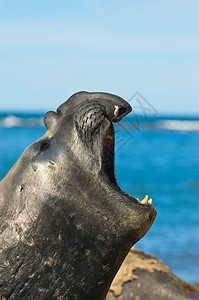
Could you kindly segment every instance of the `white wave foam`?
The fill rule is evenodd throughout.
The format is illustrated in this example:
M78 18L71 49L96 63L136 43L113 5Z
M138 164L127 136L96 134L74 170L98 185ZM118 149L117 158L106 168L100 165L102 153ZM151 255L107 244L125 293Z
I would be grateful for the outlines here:
M162 120L157 122L157 125L159 129L163 129L177 131L199 131L199 121L195 120L190 121L190 120Z
M23 118L17 117L13 115L10 115L5 117L1 119L0 120L0 127L9 128L18 127L44 127L43 118L33 118L35 117L27 118Z

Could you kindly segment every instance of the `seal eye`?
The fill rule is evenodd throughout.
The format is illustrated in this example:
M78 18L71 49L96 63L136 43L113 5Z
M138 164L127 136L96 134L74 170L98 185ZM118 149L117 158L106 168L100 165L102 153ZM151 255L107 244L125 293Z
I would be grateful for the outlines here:
M49 148L50 144L48 140L45 140L41 142L40 147L40 151L43 151Z

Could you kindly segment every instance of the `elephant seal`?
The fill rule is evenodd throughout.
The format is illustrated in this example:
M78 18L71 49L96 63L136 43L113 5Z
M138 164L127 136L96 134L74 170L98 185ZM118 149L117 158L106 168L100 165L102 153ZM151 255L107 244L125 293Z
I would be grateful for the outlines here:
M111 94L79 92L73 95L54 112L48 112L44 118L46 129L45 135L27 148L0 184L0 267L1 271L0 278L1 298L6 299L83 299L105 299L108 290L115 275L132 245L136 243L150 228L156 216L156 209L149 203L143 204L138 200L125 194L117 185L114 172L114 128L112 122L118 122L131 111L130 105L120 97Z

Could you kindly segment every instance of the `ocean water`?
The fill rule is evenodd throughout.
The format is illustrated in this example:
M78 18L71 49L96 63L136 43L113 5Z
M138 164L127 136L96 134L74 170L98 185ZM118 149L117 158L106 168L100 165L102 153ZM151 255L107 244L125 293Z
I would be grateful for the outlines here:
M121 122L115 125L116 135L116 153L115 164L117 180L121 188L132 196L142 199L147 194L153 198L153 203L158 213L155 222L147 235L136 244L137 247L156 256L181 278L190 283L199 282L199 117L185 117L171 116L145 117L138 120L132 116L128 116ZM35 141L46 132L43 123L43 114L0 113L0 179L3 178L27 146Z

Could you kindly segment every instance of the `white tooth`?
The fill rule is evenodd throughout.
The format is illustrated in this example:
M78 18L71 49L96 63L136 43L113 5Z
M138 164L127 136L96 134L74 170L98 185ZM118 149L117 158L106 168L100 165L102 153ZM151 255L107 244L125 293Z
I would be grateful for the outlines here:
M148 195L146 195L144 199L141 201L143 204L148 203Z
M150 198L148 202L150 204L152 204L152 198Z
M114 110L114 117L116 117L118 115L119 107L118 105L114 105L115 109Z

